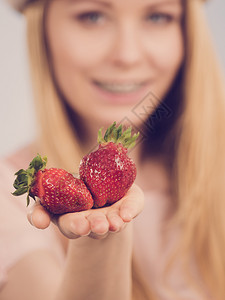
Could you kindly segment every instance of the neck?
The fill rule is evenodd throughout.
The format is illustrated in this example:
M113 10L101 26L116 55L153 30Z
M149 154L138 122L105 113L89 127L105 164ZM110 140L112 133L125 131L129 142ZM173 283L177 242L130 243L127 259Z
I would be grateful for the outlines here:
M99 128L100 130L101 125L93 123L87 121L83 121L82 124L82 129L80 132L81 136L80 137L80 141L82 145L83 153L88 153L94 150L98 146L97 137Z

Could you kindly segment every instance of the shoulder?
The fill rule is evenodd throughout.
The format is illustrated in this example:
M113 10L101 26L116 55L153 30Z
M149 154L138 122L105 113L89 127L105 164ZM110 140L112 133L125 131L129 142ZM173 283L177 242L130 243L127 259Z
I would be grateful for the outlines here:
M16 151L2 158L1 161L6 165L7 165L16 170L23 168L27 168L29 164L32 159L36 154L37 153L33 151L35 150L32 144L31 144L19 149Z

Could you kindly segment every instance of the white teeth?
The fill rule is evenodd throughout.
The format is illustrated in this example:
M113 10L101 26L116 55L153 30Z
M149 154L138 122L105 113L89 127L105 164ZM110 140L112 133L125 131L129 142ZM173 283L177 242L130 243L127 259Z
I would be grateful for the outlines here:
M141 87L141 84L135 84L131 83L127 84L118 84L114 83L110 84L101 83L97 83L100 87L110 92L117 93L126 93L133 92L137 90Z

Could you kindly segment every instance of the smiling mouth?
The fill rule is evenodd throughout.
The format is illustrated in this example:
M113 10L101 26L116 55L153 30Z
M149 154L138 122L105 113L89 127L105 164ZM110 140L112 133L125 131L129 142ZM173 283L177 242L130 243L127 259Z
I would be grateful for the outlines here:
M126 94L138 91L139 89L143 88L144 85L145 87L146 82L136 83L129 83L131 82L125 83L115 83L117 82L107 83L94 81L94 84L101 88L102 89L108 92L116 94Z

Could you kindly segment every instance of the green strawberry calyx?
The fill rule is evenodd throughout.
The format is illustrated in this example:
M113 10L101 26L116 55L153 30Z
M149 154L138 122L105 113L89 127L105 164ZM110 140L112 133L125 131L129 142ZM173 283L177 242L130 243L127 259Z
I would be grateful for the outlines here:
M28 168L26 170L22 169L21 169L15 173L16 178L12 186L16 189L15 190L12 194L12 195L17 196L24 195L22 194L28 193L27 198L27 206L29 205L30 201L29 195L30 196L35 200L35 198L30 192L30 190L33 185L35 181L35 176L38 171L41 170L45 169L47 162L47 158L46 156L42 157L38 154L30 163Z
M123 126L122 124L117 127L116 124L116 122L115 122L110 126L108 127L105 133L104 138L102 132L103 128L100 128L98 132L98 143L101 144L105 144L111 142L115 143L116 144L122 144L124 148L131 148L135 146L137 138L138 138L139 134L139 132L133 135L132 134L132 128L131 126L123 132Z

